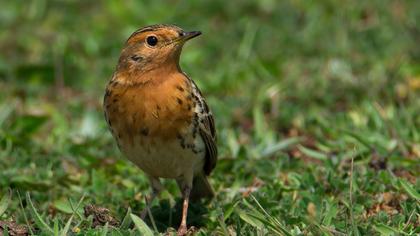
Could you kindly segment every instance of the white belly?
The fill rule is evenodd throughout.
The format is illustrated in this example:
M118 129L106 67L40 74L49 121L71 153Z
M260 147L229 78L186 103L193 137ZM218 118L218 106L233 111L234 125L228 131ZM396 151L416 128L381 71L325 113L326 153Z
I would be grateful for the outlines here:
M205 146L200 137L195 140L195 151L187 147L183 148L180 144L179 140L159 141L155 139L151 139L147 137L137 136L134 140L134 144L132 145L128 144L121 147L122 151L126 155L128 159L134 163L146 173L153 177L166 178L178 178L184 175L194 175L203 170L205 158Z

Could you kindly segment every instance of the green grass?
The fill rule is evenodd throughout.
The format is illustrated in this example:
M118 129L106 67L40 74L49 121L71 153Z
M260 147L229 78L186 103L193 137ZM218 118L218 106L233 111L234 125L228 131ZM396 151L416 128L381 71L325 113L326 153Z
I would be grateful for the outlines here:
M166 180L166 190L151 210L155 224L148 219L145 225L136 218L145 206L143 198L150 190L147 180L141 171L122 157L106 127L101 106L105 85L111 76L124 40L137 28L153 23L174 23L188 30L200 30L204 33L184 48L181 66L197 83L204 93L215 116L218 133L219 162L210 179L218 196L209 203L192 204L187 225L196 227L198 235L380 235L415 235L420 233L420 92L419 1L326 1L318 2L298 0L280 1L180 1L143 3L136 1L30 1L17 0L3 3L0 12L0 184L0 236L5 223L13 221L35 235L137 235L152 231L173 232L180 220L180 195L175 183ZM96 224L94 216L84 216L84 207L90 204L109 209L109 216L122 224ZM8 227L10 236L15 227Z

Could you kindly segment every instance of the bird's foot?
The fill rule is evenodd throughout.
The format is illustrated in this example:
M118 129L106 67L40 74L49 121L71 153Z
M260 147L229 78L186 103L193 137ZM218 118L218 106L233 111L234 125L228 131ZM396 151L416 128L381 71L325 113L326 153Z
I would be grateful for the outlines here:
M180 225L179 229L178 227L177 235L179 236L183 236L187 235L188 230L186 225Z

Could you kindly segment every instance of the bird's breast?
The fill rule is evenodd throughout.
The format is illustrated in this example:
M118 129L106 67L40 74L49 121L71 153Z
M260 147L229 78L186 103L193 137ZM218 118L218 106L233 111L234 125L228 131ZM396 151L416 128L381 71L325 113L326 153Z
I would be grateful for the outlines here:
M112 130L117 137L124 136L127 140L139 134L145 137L157 137L163 139L173 139L180 135L183 131L189 127L193 120L195 103L192 98L191 93L191 86L186 79L176 78L171 79L158 84L144 85L113 85L111 82L107 89L104 101L105 115Z
M104 104L105 116L112 133L116 140L122 152L132 161L145 171L152 175L162 175L161 171L159 167L165 165L168 169L173 168L177 170L183 169L176 166L172 159L183 158L189 159L204 156L204 146L198 137L194 119L197 118L194 112L195 103L191 94L191 85L188 80L180 76L169 79L157 84L135 85L123 85L111 81L107 88L104 100Z

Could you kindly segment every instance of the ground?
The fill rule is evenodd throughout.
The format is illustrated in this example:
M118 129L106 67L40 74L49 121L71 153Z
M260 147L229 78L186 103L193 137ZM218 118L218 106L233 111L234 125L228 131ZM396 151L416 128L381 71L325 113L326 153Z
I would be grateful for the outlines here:
M182 1L143 3L135 1L112 1L10 1L1 5L0 17L0 65L0 235L61 235L138 235L152 232L174 232L180 220L180 195L174 182L165 181L166 190L152 208L153 220L140 221L137 217L145 205L143 197L150 191L147 179L140 170L122 157L106 126L101 105L105 86L111 77L124 41L137 28L154 23L175 23L187 30L200 30L204 33L184 48L181 63L183 70L194 79L205 95L215 117L218 134L219 161L209 180L217 193L212 201L192 204L188 224L197 235L219 234L224 235L415 235L420 233L420 172L420 92L419 1L388 0L384 1L324 1L318 3L298 0L278 1Z

